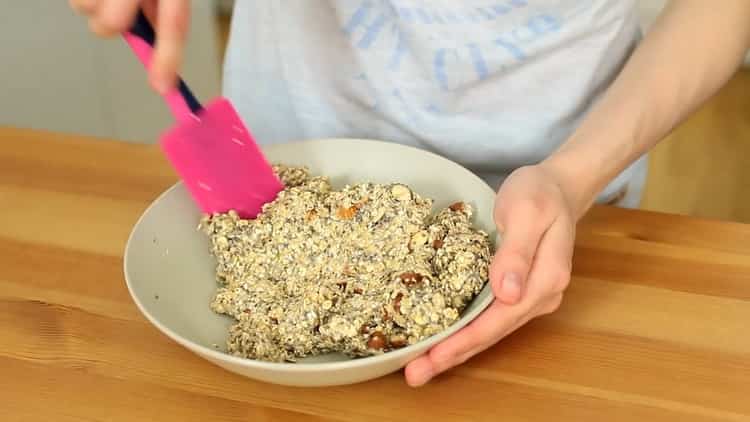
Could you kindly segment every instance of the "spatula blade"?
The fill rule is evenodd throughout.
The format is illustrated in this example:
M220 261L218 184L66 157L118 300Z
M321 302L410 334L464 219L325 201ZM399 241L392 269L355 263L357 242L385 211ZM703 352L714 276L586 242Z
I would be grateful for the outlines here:
M226 98L220 97L207 105L190 121L179 122L161 136L161 147L189 191L205 214L222 213L234 210L243 218L254 218L260 213L263 205L275 199L283 186L247 128L230 102Z

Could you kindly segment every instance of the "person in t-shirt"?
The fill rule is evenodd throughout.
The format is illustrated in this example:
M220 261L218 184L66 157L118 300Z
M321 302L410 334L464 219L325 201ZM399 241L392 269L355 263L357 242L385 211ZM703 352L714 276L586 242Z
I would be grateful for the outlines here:
M646 152L726 82L739 66L750 43L750 3L746 0L683 0L670 3L643 40L634 0L326 0L304 1L237 0L224 69L224 90L261 143L277 143L308 138L352 137L378 139L410 145L436 152L469 168L498 189L494 217L504 239L491 265L491 284L497 300L473 322L406 367L407 383L417 386L486 349L533 318L557 310L569 281L576 223L595 202L637 207L647 171ZM70 0L75 9L88 16L91 29L99 35L117 35L128 28L139 6L156 26L157 37L151 83L161 93L173 86L182 59L189 14L188 0Z

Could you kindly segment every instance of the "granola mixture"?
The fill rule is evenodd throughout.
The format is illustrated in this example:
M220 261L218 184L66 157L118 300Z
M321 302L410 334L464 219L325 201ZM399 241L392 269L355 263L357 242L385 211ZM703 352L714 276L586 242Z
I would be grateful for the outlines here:
M229 331L226 350L235 356L278 362L293 362L299 358L330 352L340 352L355 358L385 352L415 343L448 328L487 282L490 257L490 242L487 234L471 226L472 209L461 201L431 216L432 200L421 197L404 185L364 183L333 190L327 178L311 176L305 168L274 166L286 188L253 220L241 219L233 212L204 217L200 227L211 239L211 252L217 259L218 292L210 306L213 311L236 319Z

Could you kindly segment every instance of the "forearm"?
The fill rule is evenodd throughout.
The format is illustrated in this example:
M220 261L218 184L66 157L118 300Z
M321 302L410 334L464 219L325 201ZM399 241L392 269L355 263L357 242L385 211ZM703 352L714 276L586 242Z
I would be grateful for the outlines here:
M723 85L738 68L750 44L750 0L724 0L720 2L710 2L703 0L676 0L669 5L652 29L635 51L620 74L570 138L542 164L559 178L575 212L580 216L584 214L604 187L618 174L662 139L680 122Z

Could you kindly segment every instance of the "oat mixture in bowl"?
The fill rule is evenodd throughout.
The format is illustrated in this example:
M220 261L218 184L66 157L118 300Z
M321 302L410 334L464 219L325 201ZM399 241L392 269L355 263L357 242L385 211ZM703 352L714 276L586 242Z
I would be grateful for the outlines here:
M276 362L293 362L301 358L334 352L358 358L383 353L413 344L442 331L458 320L462 311L487 283L491 248L488 234L472 226L472 207L460 201L433 214L431 199L422 197L404 184L361 183L334 190L324 176L311 176L305 168L276 166L275 170L287 187L253 220L242 220L233 212L204 217L200 226L210 239L210 252L217 260L216 276L219 286L210 307L214 312L232 317L235 321L228 333L227 352L239 357Z
M195 228L203 216L184 184L178 182L154 199L134 224L124 251L123 269L128 292L139 311L158 332L205 360L241 376L275 384L306 387L355 384L395 372L474 320L493 303L494 296L488 283L462 308L453 305L453 296L467 294L475 281L465 282L466 291L449 289L450 272L485 276L486 267L482 262L473 268L461 247L487 241L473 227L488 233L493 252L502 242L493 220L495 190L470 170L428 151L389 142L361 139L320 139L261 146L269 161L310 168L310 174L328 176L331 185L300 170L279 169L290 188L278 200L279 214L269 210L260 220L243 222L228 215L212 217L203 227L209 235ZM283 214L298 225L298 242L322 243L318 259L290 249L293 241L283 241L279 231L291 228ZM460 313L459 318L437 334L427 335L449 321L452 311L437 314L433 323L432 311L444 307ZM286 269L292 265L304 272L302 284L292 283ZM315 203L301 216L293 205L292 197ZM329 224L338 238L319 237L324 224ZM378 206L388 205L393 216L373 214ZM357 226L373 224L364 237L356 237ZM405 198L403 186L412 195L410 200L395 203L397 198ZM224 313L213 311L222 297ZM243 291L243 283L263 293ZM467 251L484 259L491 254ZM379 284L390 290L374 293ZM411 345L408 337L419 338L423 339ZM450 205L462 201L466 202L463 208ZM303 188L304 180L318 180ZM319 217L308 224L303 218ZM155 359L168 359L167 355L155 355ZM422 231L429 235L422 244ZM401 253L410 261L399 261ZM298 181L287 180L295 173ZM433 211L426 211L431 199ZM304 346L307 338L314 344ZM231 290L242 294L232 297ZM252 318L253 307L259 312ZM388 250L386 244L398 245Z

